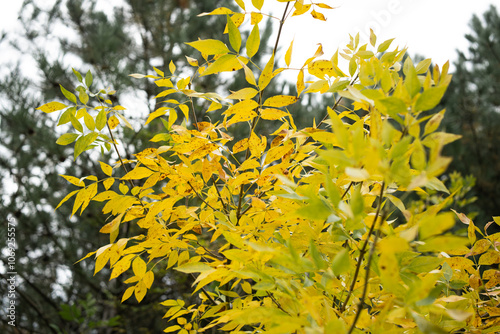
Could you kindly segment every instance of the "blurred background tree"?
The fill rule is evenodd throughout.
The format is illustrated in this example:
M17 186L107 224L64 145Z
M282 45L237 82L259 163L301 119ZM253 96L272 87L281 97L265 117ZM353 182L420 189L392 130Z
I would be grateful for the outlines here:
M64 174L79 177L96 173L100 169L96 157L80 159L77 168L69 169L71 156L66 147L55 144L58 135L54 133L56 119L33 109L47 101L63 98L59 88L59 83L70 90L76 88L71 66L84 73L91 68L97 83L94 87L112 84L118 93L112 97L120 104L147 107L143 111L130 110L129 115L133 118L141 118L155 107L153 97L159 92L151 81L131 79L127 74L151 72L152 67L165 68L172 59L182 71L187 47L183 42L210 37L212 31L220 31L225 25L226 17L212 17L208 29L205 22L195 16L217 6L218 1L148 1L128 0L107 10L97 5L103 1L49 1L26 0L18 16L24 30L4 37L1 44L10 43L22 56L24 62L1 64L0 93L1 137L0 141L1 217L14 217L17 224L16 270L18 274L16 308L16 330L21 333L157 333L165 328L162 318L164 310L157 302L169 298L191 298L186 292L191 283L170 274L155 283L151 294L139 305L134 301L120 302L125 286L120 280L109 281L106 272L92 277L93 265L89 262L74 263L88 252L105 243L104 237L98 236L98 231L104 223L98 207L93 205L82 217L71 217L71 205L63 206L54 212L54 208L72 186L57 174ZM153 125L125 135L121 148L126 152L137 152L145 145L143 133L156 130ZM0 332L7 333L13 329L2 316ZM225 84L211 80L203 83L214 86ZM6 285L0 285L1 295L6 298ZM2 298L2 309L6 309L7 299ZM98 159L105 161L113 160L107 155ZM5 269L5 257L1 262Z
M474 15L470 23L471 31L466 37L470 44L466 52L458 51L458 59L454 62L455 68L451 84L445 96L444 106L447 110L442 125L445 131L463 135L462 139L447 146L445 153L453 157L453 161L449 167L449 171L455 170L464 175L473 175L476 179L476 186L471 190L478 200L468 206L468 212L476 211L478 215L475 222L481 226L493 219L490 217L500 215L500 43L500 18L496 8L492 5L489 10L481 17Z

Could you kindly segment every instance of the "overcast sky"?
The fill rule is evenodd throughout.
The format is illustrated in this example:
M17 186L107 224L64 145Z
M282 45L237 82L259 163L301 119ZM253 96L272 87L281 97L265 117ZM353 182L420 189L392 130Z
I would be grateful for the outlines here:
M327 22L312 21L307 17L293 17L285 24L283 37L280 45L284 51L293 38L295 47L293 60L297 66L314 52L317 43L322 43L325 51L325 57L331 56L338 47L343 47L348 41L348 34L354 34L359 31L362 36L367 36L370 27L376 31L379 41L396 37L395 45L408 46L410 55L419 54L432 59L438 64L442 64L448 60L454 61L456 57L456 49L465 50L468 44L463 36L470 31L468 24L474 13L481 16L493 1L485 0L466 1L462 0L324 0L321 1L337 8L333 10L321 10L327 18ZM0 30L16 30L17 13L23 1L9 1L3 0L0 15ZM275 3L271 8L278 16L286 4L267 0L268 3ZM102 6L117 1L97 1ZM247 1L247 11L252 8L251 1ZM0 56L0 61L4 60L9 55L4 54ZM308 0L303 1L308 4Z

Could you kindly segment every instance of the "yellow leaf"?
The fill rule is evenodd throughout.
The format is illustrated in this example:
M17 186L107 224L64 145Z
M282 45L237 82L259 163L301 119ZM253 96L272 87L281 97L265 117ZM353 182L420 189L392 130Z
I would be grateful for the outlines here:
M385 252L380 255L378 265L380 272L380 277L385 289L396 294L401 286L399 283L400 279L398 262L396 257L394 253L389 252Z
M334 69L333 64L330 60L318 60L310 63L309 63L308 67L308 71L310 74L315 76L321 79L325 79L325 77L330 77L335 76L336 73Z
M321 8L328 9L335 9L335 7L332 7L323 3L318 3L314 4Z
M247 40L246 45L246 53L249 58L252 58L257 52L259 48L260 44L260 33L258 25L256 23L253 28Z
M148 271L144 276L142 279L147 289L151 288L152 284L154 280L154 275L152 271Z
M258 86L260 91L264 90L267 86L273 77L274 59L274 53L264 68L259 78Z
M99 161L102 171L108 176L111 176L112 174L112 167L109 165L103 162Z
M118 118L114 115L112 115L108 120L108 124L110 128L111 129L113 130L114 129L118 126L119 122Z
M245 138L239 141L233 146L232 153L235 154L242 151L246 150L248 147L248 138Z
M104 268L104 267L108 261L110 256L110 252L109 254L111 244L103 247L106 247L103 252L99 254L99 249L97 252L95 264L94 275ZM102 246L100 250L103 248Z
M152 174L155 173L149 169L145 167L137 167L135 168L122 177L123 180L132 179L140 179L148 177Z
M141 302L145 295L146 295L147 289L145 285L142 281L139 281L134 290L135 296L138 302Z
M267 141L265 136L262 136L261 139L253 132L252 132L248 143L251 154L256 157L260 157L264 151L267 145Z
M298 97L294 96L284 95L275 95L277 96L268 97L270 98L266 99L263 105L264 106L276 107L276 108L290 105L294 103L298 100Z
M62 199L54 210L56 210L65 202L70 198L76 193L80 190L76 190L74 191L73 191L67 195Z
M311 14L313 18L323 21L327 21L326 20L325 16L322 13L318 12L314 11L316 10L312 10Z
M286 52L285 57L285 62L288 67L290 66L292 53L293 45L293 41L294 43L293 39L289 47Z
M133 286L128 288L127 288L122 297L121 302L122 303L131 297L131 296L134 291L135 287Z
M172 62L174 61L170 61L169 66L169 70L173 76L174 72L175 74L176 68L176 67L174 63Z
M478 264L481 265L490 265L500 263L500 252L493 250L489 250L489 251L480 256Z
M85 256L76 262L74 264L78 263L83 260L97 253L97 251L93 251L91 252L90 252Z
M146 125L150 123L153 120L158 117L165 115L170 108L164 107L160 107L162 108L159 108L155 111L153 113L149 114L148 118L145 124Z
M268 108L261 110L261 116L263 119L270 120L276 120L289 115L287 112L278 109L272 108Z
M297 79L296 88L297 86L297 95L299 96L304 89L305 89L304 76L304 71L301 69L299 72Z
M109 280L111 280L119 276L130 268L131 262L131 260L136 256L133 254L128 254L122 258L113 265L113 269Z
M208 55L225 54L229 52L229 50L226 45L222 42L218 40L211 39L208 39L204 40L200 40L192 42L186 44L196 49L202 53Z
M211 143L209 143L199 148L192 153L189 157L190 160L192 161L196 159L198 159L218 149L219 148L217 144Z
M75 177L66 175L58 174L67 180L69 182L75 185L80 187L84 187L85 185L83 181Z
M260 163L257 160L253 159L248 159L244 161L238 168L239 171L243 171L243 170L259 168L260 167ZM246 138L245 140L247 140ZM246 147L245 148L246 150Z
M191 66L197 67L199 66L198 61L199 60L186 56L185 56L188 62ZM172 87L174 86L169 86Z
M216 15L222 15L233 14L234 12L229 9L225 7L219 7L221 8L217 8L211 12L207 13L202 13L197 16L199 16Z
M253 25L257 24L262 20L263 16L261 13L255 12L251 12L251 25Z
M471 271L474 270L474 262L466 258L462 257L453 257L449 258L445 258L445 261L452 269L465 270Z
M245 75L245 78L248 83L252 85L257 86L257 85L254 74L253 73L247 65L240 61L240 63L243 67Z
M213 101L212 101L210 106L209 107L206 112L209 112L217 110L223 107L222 106L220 103Z
M103 201L119 196L116 192L108 190L109 191L105 191L98 194L94 197L93 198L94 201L98 201L99 202ZM113 178L112 180L114 180Z
M307 12L311 7L311 5L310 4L304 5L298 2L296 2L295 5L296 9L293 13L292 16L298 16L303 14Z
M157 86L160 87L170 87L170 88L174 87L173 84L170 79L166 78L162 78L164 79L161 79L154 81Z
M448 212L435 215L430 215L421 219L419 223L419 230L420 238L423 240L435 235L441 234L454 226L455 222L452 212Z
M108 190L114 183L115 179L111 177L106 179L103 182L103 184L106 190Z
M234 124L243 122L247 122L253 120L257 115L256 111L251 110L249 111L241 111L237 113L233 116L230 119L226 124L227 127Z
M276 146L272 148L267 152L264 164L268 164L278 159L280 159L286 155L292 148L293 150L293 144L287 144L289 145L281 146Z
M249 282L245 281L244 280L241 284L241 286L244 292L250 295L251 293L252 295L252 288Z
M132 268L135 276L139 277L143 277L145 275L147 268L145 261L141 259L141 258L137 256L132 263Z
M124 213L121 213L121 214L114 218L113 220L102 227L99 232L105 234L109 234L116 230L119 226Z
M257 108L259 105L256 101L252 100L245 100L237 103L227 109L223 114L224 115L230 115L240 113L250 112Z
M254 7L260 10L261 10L262 6L263 6L264 0L252 0L252 3Z
M240 61L243 59L238 59L237 55L227 54L220 57L205 70L200 76L204 76L213 74L221 72L227 72L236 71L242 68Z
M233 92L225 99L232 99L247 100L253 98L256 94L257 96L258 91L253 88L249 87L245 88L244 88L235 92Z
M82 204L80 214L83 212L90 202L91 199L96 195L97 191L97 181L96 183L90 184L86 189L82 189L81 194L82 192Z
M184 116L187 121L189 118L189 107L187 106L188 105L182 104L180 105L179 106L179 107L183 113Z
M43 105L35 109L40 110L46 113L51 113L55 111L61 110L67 107L68 106L64 104L56 101L52 102L50 102Z
M361 182L366 180L369 179L370 175L366 169L358 168L346 167L345 169L345 173L348 178L347 179L351 181L357 182Z
M245 10L245 5L243 1L244 0L235 0L235 1L241 9Z

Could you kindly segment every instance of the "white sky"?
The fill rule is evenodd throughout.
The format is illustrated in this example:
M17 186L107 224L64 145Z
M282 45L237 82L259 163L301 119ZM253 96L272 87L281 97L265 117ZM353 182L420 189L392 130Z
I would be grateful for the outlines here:
M322 43L325 53L325 57L330 57L338 47L343 48L348 41L348 34L365 33L372 27L378 35L378 41L396 37L393 45L408 46L410 55L420 54L428 58L433 58L434 62L441 65L448 60L454 61L456 57L456 48L465 51L468 45L464 35L470 31L468 24L474 13L480 16L489 8L492 0L475 0L474 2L462 0L322 0L325 3L337 8L333 10L321 10L327 18L327 22L311 21L309 14L299 17L292 17L286 23L280 45L283 53L287 48L291 40L295 38L292 65L298 65L315 52L317 43ZM16 24L17 13L23 1L11 1L3 0L0 15L0 31L20 29ZM270 7L263 7L264 12L270 9L279 17L286 4L268 0L268 3L276 3ZM0 61L8 60L8 55L0 51ZM244 0L247 4L247 11L253 9L249 0ZM308 0L303 1L308 4Z

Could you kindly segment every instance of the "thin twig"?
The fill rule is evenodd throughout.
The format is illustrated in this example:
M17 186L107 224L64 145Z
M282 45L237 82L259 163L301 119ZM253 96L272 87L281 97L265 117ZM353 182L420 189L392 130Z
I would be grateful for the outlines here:
M217 303L215 301L208 293L203 286L201 289L202 291L205 295L210 301L213 305L217 305ZM192 273L190 274L192 278L196 280L196 277Z
M227 207L226 209L226 204L224 202L217 186L216 181L213 175L211 176L213 184L217 192L220 203L221 202L223 210L226 214L228 214Z
M210 208L215 211L217 211L216 209L212 207L209 203L204 200L195 189L189 181L187 181L188 184L199 199L204 203Z
M374 220L366 238L362 248L360 252L354 275L346 299L343 304L340 310L341 313L344 312L353 292L355 284L357 280L360 270L364 255L366 251L369 240L374 231L377 220L380 214L383 199L383 195L385 186L385 181L384 181L381 188L376 214Z
M287 2L283 15L282 19L280 20L280 24L277 37L273 51L273 54L276 54L277 49L281 33L285 20L287 11L290 4L290 2Z
M291 315L285 310L284 310L280 303L279 303L269 291L267 291L267 294L279 309L285 313L289 315Z
M369 255L366 267L365 278L365 282L363 288L362 294L357 306L357 310L355 314L355 317L348 332L348 334L352 333L358 320L360 316L364 301L366 297L371 264L376 245L378 239L379 233L375 233L373 244L371 246ZM379 230L383 222L386 218L388 211L384 209L384 212L380 221Z

